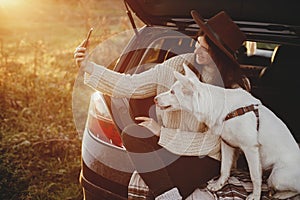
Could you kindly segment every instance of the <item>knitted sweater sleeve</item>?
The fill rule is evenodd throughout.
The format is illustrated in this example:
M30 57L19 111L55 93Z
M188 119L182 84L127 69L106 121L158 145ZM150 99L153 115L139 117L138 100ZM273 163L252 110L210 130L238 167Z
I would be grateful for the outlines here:
M103 93L113 97L122 98L126 97L128 98L141 99L153 96L157 94L157 85L165 85L165 83L171 83L175 80L172 71L182 69L182 63L192 60L193 56L192 52L187 54L180 55L169 59L162 64L158 64L152 68L141 73L137 74L126 74L113 71L108 69L103 66L96 64L92 62L87 62L84 68L85 73L84 78L84 82L88 85L97 90Z
M108 69L103 66L96 64L92 62L87 62L85 69L85 75L84 79L84 83L99 91L110 96L119 98L123 98L123 97L139 99L145 98L156 95L157 85L157 81L158 73L163 73L163 68L158 65L144 72L137 74L130 75L130 74L119 73Z
M207 155L220 161L220 137L213 134L209 131L205 132L201 132L185 131L178 129L173 129L162 127L161 129L160 138L158 143L162 146L169 150L174 154L190 156L203 156Z

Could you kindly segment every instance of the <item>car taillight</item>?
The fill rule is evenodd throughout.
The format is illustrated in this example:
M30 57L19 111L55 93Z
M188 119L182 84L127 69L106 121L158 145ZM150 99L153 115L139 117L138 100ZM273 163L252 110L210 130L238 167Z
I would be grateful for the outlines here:
M89 109L87 124L89 131L97 138L105 142L116 145L116 146L123 147L119 131L117 129L111 117L108 109L102 95L98 92L96 92L92 94L90 102Z

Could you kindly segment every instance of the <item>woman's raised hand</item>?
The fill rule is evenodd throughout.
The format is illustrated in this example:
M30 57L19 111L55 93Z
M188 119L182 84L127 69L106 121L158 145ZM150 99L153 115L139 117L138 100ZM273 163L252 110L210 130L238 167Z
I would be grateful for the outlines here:
M83 40L79 46L75 49L74 53L74 57L76 65L79 67L82 65L82 61L85 59L87 51L86 44L86 40Z

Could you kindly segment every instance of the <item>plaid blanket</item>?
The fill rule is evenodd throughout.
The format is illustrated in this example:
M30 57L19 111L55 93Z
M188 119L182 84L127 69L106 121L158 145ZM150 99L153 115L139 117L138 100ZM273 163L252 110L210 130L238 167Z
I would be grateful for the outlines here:
M252 184L249 173L244 172L234 170L236 171L232 171L231 176L224 187L220 190L216 192L211 192L204 189L198 189L185 200L197 200L195 199L202 200L206 199L217 200L244 200L251 193L252 189ZM128 188L128 200L153 200L154 198L149 191L148 187L136 171L132 175ZM271 199L269 196L269 191L266 183L266 179L265 175L263 178L262 191L262 195L261 200L267 200ZM207 198L208 195L211 198ZM206 196L204 199L204 195Z
M151 195L151 194L148 187L143 180L139 175L137 171L134 171L131 177L128 187L128 200L151 200L155 198Z

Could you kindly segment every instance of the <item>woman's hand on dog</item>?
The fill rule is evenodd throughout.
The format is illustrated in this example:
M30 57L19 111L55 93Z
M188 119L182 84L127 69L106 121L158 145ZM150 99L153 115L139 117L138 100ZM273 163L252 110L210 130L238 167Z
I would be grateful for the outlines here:
M136 117L135 120L143 121L138 124L139 125L145 127L155 134L156 136L160 136L160 133L161 127L154 119L147 117Z

